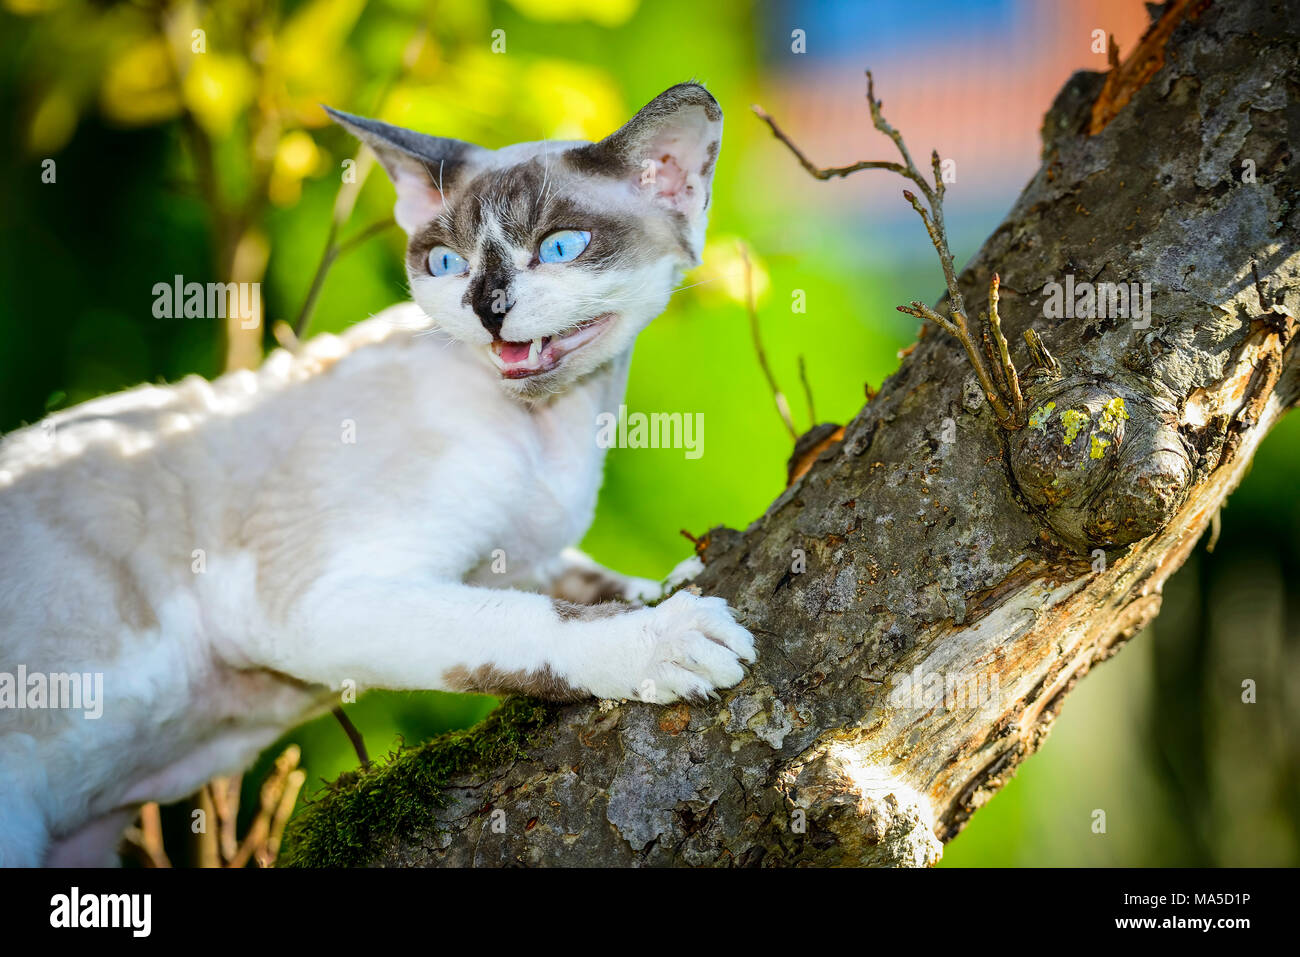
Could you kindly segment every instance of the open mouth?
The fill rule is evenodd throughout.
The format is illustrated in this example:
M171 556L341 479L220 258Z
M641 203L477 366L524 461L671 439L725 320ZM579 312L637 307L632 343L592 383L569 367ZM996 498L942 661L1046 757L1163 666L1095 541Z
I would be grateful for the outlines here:
M615 313L606 313L583 322L562 336L536 338L529 342L494 341L488 349L503 377L511 379L525 378L547 372L555 368L565 356L575 351L598 337L614 318Z

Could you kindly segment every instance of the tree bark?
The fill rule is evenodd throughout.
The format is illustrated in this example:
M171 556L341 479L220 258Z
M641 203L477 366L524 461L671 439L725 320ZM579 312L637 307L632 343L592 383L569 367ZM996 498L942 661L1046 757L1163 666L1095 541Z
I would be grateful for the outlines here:
M1061 365L1061 374L1026 378L1030 425L1015 432L998 426L963 352L951 336L930 325L892 378L835 440L822 428L810 466L747 530L714 529L701 543L706 567L694 585L728 599L758 639L759 661L745 681L708 706L589 703L530 709L517 703L493 726L400 754L385 768L347 776L299 815L286 839L286 862L403 865L926 865L1041 743L1073 685L1158 614L1163 583L1180 566L1244 473L1261 439L1300 395L1292 310L1300 297L1299 184L1290 140L1300 82L1299 16L1283 2L1174 2L1138 49L1108 74L1076 73L1045 118L1042 168L958 280L972 311L985 302L991 273L1002 275L1002 317L1018 368L1031 366L1021 335L1032 326ZM1051 318L1050 291L1069 276L1077 283L1151 283L1150 319ZM1275 292L1261 296L1251 272L1252 261Z

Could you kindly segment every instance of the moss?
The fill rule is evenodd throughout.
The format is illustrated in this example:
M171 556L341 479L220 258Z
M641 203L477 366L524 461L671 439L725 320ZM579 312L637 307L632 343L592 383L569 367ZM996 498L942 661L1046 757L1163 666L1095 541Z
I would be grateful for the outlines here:
M1089 455L1091 459L1099 459L1104 456L1106 447L1110 446L1110 440L1100 438L1095 432L1090 436L1091 442Z
M528 751L540 744L558 707L524 697L511 697L475 728L447 733L418 747L398 749L386 762L373 764L369 769L345 773L305 805L287 827L277 866L290 867L332 867L366 865L377 841L396 835L407 835L419 829L436 827L435 811L447 804L442 790L454 776L464 773L483 773L526 757Z

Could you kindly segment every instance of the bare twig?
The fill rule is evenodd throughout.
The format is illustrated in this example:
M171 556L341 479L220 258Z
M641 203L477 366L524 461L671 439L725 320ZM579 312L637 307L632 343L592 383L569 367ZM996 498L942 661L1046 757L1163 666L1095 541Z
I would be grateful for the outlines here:
M292 330L296 339L300 340L304 337L317 301L330 268L339 257L356 248L372 237L381 233L395 225L394 221L387 217L372 223L350 238L341 242L336 238L343 221L335 217L331 222L327 236L326 246L319 261L306 297L292 326Z
M375 156L367 147L361 146L353 157L355 174L354 181L341 183L335 199L325 246L306 298L292 326L295 339L300 341L304 336L317 300L327 274L337 258L393 225L394 221L388 217L367 227L347 241L338 244L337 236L350 217L361 189L374 166ZM375 100L375 112L380 111L388 94L416 64L428 39L428 28L421 28L408 41L400 63L384 82Z
M263 783L260 793L260 807L236 853L227 866L234 868L244 867L251 859L257 859L260 863L266 858L268 843L274 830L274 824L284 800L292 792L292 799L296 799L301 780L295 785L297 767L300 757L300 749L295 745L290 745L276 760L272 771Z
M199 809L202 814L203 828L195 835L196 845L197 866L204 868L218 868L222 866L222 860L219 852L217 819L211 784L206 784L199 790Z
M124 835L126 841L140 858L144 866L154 868L170 868L172 865L164 849L162 835L160 809L156 802L149 802L141 806L139 824L128 828Z
M814 165L765 111L755 105L755 112L812 176L822 180L866 169L883 169L897 173L912 181L924 196L925 204L910 190L904 190L904 196L920 217L939 257L948 293L947 318L918 300L897 310L934 323L955 337L963 347L999 424L1013 430L1023 427L1027 410L1017 374L1003 333L998 308L998 278L995 273L990 286L989 312L981 320L978 331L972 335L946 231L943 208L945 190L939 154L933 150L931 157L934 185L929 183L914 163L901 134L884 119L881 102L875 98L873 75L867 70L867 100L874 128L893 140L903 163L879 161L863 162L839 168L821 168Z
M739 250L744 264L746 288L746 299L752 337L762 371L772 392L778 412L792 439L797 441L798 433L792 419L787 399L779 387L771 370L761 339L754 289L752 261L745 243L739 243Z
M236 852L238 845L237 820L242 776L238 775L232 777L214 777L209 784L217 820L219 850L224 861L228 862Z
M340 705L331 709L334 716L342 726L354 748L362 767L367 769L371 763L362 735L344 711Z
M810 421L810 428L817 426L817 418L815 410L814 398L812 390L807 374L804 356L801 353L798 357L798 365L799 373L807 404Z
M1029 329L1024 332L1024 337L1029 349L1032 361L1036 371L1052 376L1059 376L1061 372L1059 364L1049 351L1038 333L1034 329Z
M981 312L980 317L980 324L982 331L982 342L983 354L994 374L995 382L1000 392L1007 395L1008 385L1003 368L999 361L990 336L987 313Z
M835 177L843 177L858 171L868 169L885 169L910 177L908 170L900 164L886 161L874 161L860 162L844 167L821 168L812 163L789 138L770 115L761 106L753 105L752 109L759 118L768 124L776 137L787 146L809 174L820 180L828 180Z
M1220 537L1222 528L1222 510L1223 506L1221 503L1213 514L1210 525L1210 532L1206 544L1206 552L1212 554L1216 547Z
M989 326L998 349L1001 373L1000 378L1004 383L1006 394L1018 415L1024 406L1024 402L1017 373L1009 353L1009 347L1001 328L1001 321L999 312L1000 290L1000 277L995 271L990 279L989 296Z
M278 855L284 830L306 778L305 772L301 769L295 769L287 776L284 789L271 821L268 835L264 845L255 852L255 858L260 866L269 867L273 865Z

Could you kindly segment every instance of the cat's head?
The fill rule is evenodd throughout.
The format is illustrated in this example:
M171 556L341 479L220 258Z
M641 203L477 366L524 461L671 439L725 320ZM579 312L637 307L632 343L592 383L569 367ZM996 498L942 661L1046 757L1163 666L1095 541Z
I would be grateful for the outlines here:
M625 126L599 142L533 142L491 150L454 139L431 136L333 110L331 116L374 150L396 188L395 219L408 235L406 265L413 298L441 330L470 346L500 374L504 388L528 400L559 392L629 351L637 334L663 310L684 270L699 263L722 129L722 113L715 99L699 84L674 85L645 106Z

